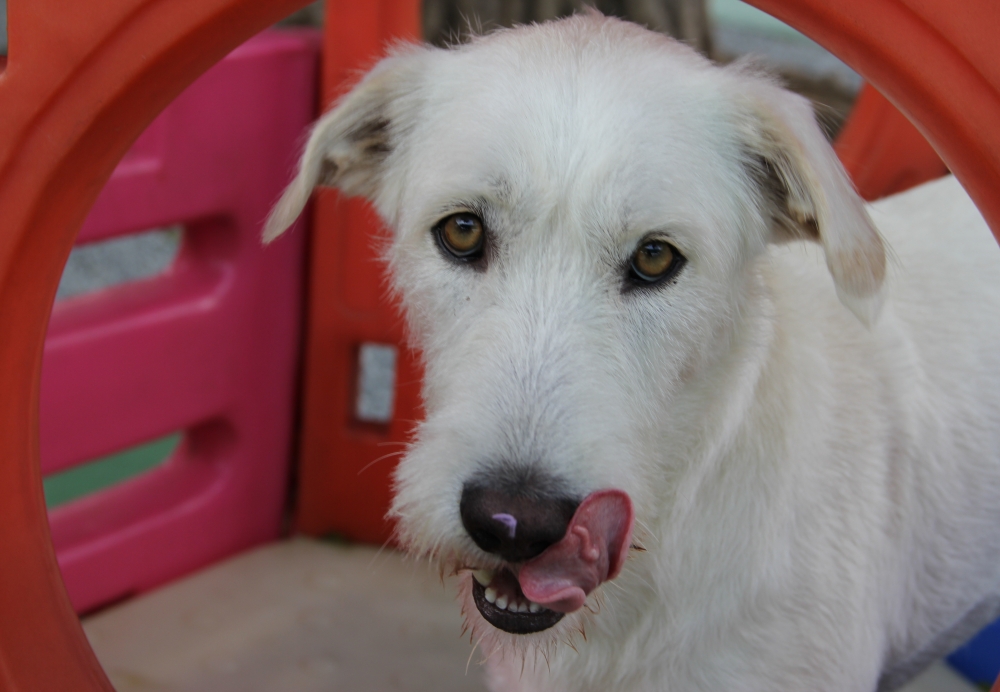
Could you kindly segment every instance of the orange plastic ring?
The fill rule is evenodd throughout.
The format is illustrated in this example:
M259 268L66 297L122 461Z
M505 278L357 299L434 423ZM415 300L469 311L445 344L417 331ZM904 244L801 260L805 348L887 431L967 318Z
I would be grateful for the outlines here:
M1000 240L1000 53L1000 5L990 0L967 0L958 5L940 0L746 0L805 33L857 70L917 126L972 197L996 236Z
M8 7L9 55L5 71L0 76L0 420L0 648L0 689L16 692L66 690L113 690L90 648L66 596L50 540L38 463L38 399L43 340L60 273L85 215L120 158L146 125L188 84L242 41L305 4L307 0L94 0L72 4L55 0L11 0Z

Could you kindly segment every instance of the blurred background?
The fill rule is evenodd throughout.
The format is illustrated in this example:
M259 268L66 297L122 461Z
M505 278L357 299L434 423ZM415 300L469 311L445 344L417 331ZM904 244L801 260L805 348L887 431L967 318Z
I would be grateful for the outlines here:
M812 99L820 121L831 140L838 134L863 82L853 70L810 39L785 24L739 0L505 0L426 0L423 5L424 36L427 41L442 46L465 40L472 34L521 23L538 22L565 16L592 6L605 14L625 18L680 39L716 61L725 63L749 54L781 76L788 87ZM92 244L75 249L69 260L58 295L58 300L158 274L174 260L181 234L173 230L156 229L144 234ZM282 24L320 27L323 21L324 8L321 0L288 17ZM7 53L7 0L0 0L0 56Z
M738 0L426 0L423 5L424 37L437 46L462 41L472 32L488 31L496 27L547 20L572 14L589 6L609 15L625 18L685 41L704 54L720 62L727 62L747 53L756 55L784 77L790 87L814 98L834 129L848 110L862 82L856 73L812 41L774 18ZM283 24L320 26L323 19L323 0L292 15ZM7 0L0 0L0 56L7 53Z
M837 135L863 83L859 75L829 52L791 27L739 0L515 0L426 0L423 4L423 27L426 41L442 46L466 40L470 35L520 23L537 22L567 16L591 6L608 15L621 17L680 39L712 59L725 64L748 54L782 77L788 87L812 99L819 120L831 140ZM74 250L67 264L57 300L158 274L173 262L182 235L174 229L154 229L146 233L87 245ZM325 4L319 0L287 18L280 24L294 26L322 26ZM7 0L0 0L0 56L7 53ZM71 489L55 491L61 498L77 495Z
M591 6L605 14L627 19L682 40L712 59L725 64L749 53L784 78L787 86L812 98L829 135L835 134L845 118L863 82L853 70L813 41L780 21L739 0L426 0L423 4L423 30L426 41L442 46L466 40L471 33L487 32L498 27L549 20L570 15ZM318 2L288 18L287 23L321 25L324 3Z

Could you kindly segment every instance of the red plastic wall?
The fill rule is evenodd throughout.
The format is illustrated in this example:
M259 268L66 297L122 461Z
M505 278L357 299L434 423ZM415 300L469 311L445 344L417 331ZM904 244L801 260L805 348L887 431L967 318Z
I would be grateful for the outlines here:
M841 131L835 144L836 151L862 197L868 200L875 200L910 188L946 174L948 169L926 139L909 120L870 84L865 84L856 101L849 118Z
M390 497L389 475L415 421L419 418L419 391L421 375L416 355L404 348L401 319L394 306L385 299L385 278L375 250L375 239L382 233L381 224L365 201L341 198L335 191L323 191L317 195L310 253L310 271L298 496L297 528L312 535L335 533L357 540L380 543L390 538L391 526L384 520ZM359 70L371 66L383 55L388 41L419 38L419 3L414 0L392 0L368 4L339 0L328 0L327 12L339 19L326 24L323 76L324 104L330 104L358 78ZM394 416L388 425L357 422L354 416L358 348L366 341L399 347Z

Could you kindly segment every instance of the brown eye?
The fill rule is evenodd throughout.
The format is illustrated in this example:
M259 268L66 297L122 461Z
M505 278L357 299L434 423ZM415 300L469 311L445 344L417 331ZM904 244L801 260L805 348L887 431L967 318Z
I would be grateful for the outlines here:
M631 277L634 284L645 285L658 283L675 275L684 263L684 258L671 244L663 240L654 238L643 241L633 255L630 262Z
M482 256L485 239L485 230L481 219L474 214L467 212L461 212L447 217L436 226L435 231L440 244L449 254L458 259L468 261L475 260Z

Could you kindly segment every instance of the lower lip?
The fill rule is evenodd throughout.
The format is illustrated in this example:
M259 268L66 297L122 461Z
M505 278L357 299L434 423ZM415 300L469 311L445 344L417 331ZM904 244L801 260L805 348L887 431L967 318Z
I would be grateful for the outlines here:
M512 612L499 608L487 601L485 595L485 587L470 576L475 604L480 613L488 623L501 630L514 634L529 634L546 630L553 626L563 618L565 614L543 608L539 613Z

